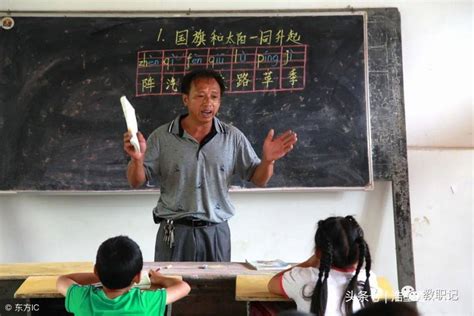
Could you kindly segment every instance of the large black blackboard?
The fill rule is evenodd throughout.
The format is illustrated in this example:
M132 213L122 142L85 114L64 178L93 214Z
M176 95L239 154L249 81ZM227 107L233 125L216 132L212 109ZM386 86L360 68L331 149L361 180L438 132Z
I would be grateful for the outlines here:
M185 112L180 96L167 94L144 95L137 69L141 52L169 52L174 49L229 47L253 47L262 51L269 47L297 44L306 46L304 77L300 76L295 89L263 92L229 93L224 97L219 116L223 120L236 126L244 132L259 155L264 137L271 127L280 132L290 128L298 133L299 141L295 149L286 157L277 162L275 173L268 187L366 187L372 184L371 160L369 151L366 68L365 17L359 14L302 16L139 18L55 17L15 17L15 26L10 30L0 29L0 102L0 190L121 190L129 188L125 175L127 158L122 149L122 135L126 128L119 101L120 95L127 95L137 111L140 130L147 136L158 126ZM176 31L188 30L188 45L177 45ZM198 31L206 34L207 43L191 44L192 35ZM229 36L246 35L245 45L225 41ZM211 33L224 36L211 43ZM247 187L252 185L238 180L237 185ZM272 31L269 43L262 37ZM269 85L269 91L279 87Z

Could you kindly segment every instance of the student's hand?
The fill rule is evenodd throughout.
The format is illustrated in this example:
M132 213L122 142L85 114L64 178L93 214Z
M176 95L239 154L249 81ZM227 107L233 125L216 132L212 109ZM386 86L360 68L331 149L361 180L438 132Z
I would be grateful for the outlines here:
M164 288L166 288L166 304L169 304L178 300L185 296L189 293L191 289L188 283L176 278L172 277L167 277L158 272L150 269L149 274L152 285Z
M263 161L272 162L279 159L283 157L291 150L292 150L294 145L297 141L297 135L294 131L289 130L275 138L273 138L274 134L274 130L272 128L267 135L264 142L263 147Z
M167 282L164 282L165 278L162 274L157 271L159 270L154 270L150 269L148 275L149 275L151 284L155 285L159 287L165 287L165 284L163 284Z
M137 132L137 137L139 142L140 148L140 153L136 152L133 145L132 145L130 141L132 137L131 131L127 131L123 136L124 146L124 150L132 159L137 160L143 160L146 149L146 140L142 134L141 132Z

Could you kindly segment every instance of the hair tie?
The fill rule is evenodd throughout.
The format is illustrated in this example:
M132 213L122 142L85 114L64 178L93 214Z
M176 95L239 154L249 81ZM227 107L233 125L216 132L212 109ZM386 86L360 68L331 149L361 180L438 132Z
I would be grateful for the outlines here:
M344 218L347 220L351 222L355 221L354 217L350 215L348 215Z

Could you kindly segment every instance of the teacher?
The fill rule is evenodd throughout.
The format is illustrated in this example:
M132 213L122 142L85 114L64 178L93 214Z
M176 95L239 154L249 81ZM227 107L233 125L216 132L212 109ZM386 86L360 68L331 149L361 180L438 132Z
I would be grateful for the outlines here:
M262 159L258 158L250 143L242 132L235 127L220 121L217 117L225 87L222 77L216 72L206 69L201 69L186 74L181 83L182 100L188 113L177 117L172 121L159 127L146 140L139 131L138 138L141 152L136 152L130 141L132 134L128 132L124 134L124 150L131 158L127 170L128 183L135 188L142 186L146 181L156 177L160 185L160 195L157 205L153 211L155 222L160 223L155 244L155 261L230 261L231 257L230 231L227 221L234 215L235 210L230 200L228 191L233 175L237 175L242 179L249 181L260 187L264 187L272 176L275 161L285 156L293 147L297 140L297 135L290 130L275 138L273 128L268 133L263 143Z

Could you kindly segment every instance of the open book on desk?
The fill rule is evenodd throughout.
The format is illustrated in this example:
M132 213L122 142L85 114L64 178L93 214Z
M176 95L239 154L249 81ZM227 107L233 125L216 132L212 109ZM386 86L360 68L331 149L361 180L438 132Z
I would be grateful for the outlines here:
M279 259L276 259L272 260L246 260L246 263L256 270L278 271L287 269L291 267L291 264L290 264Z

